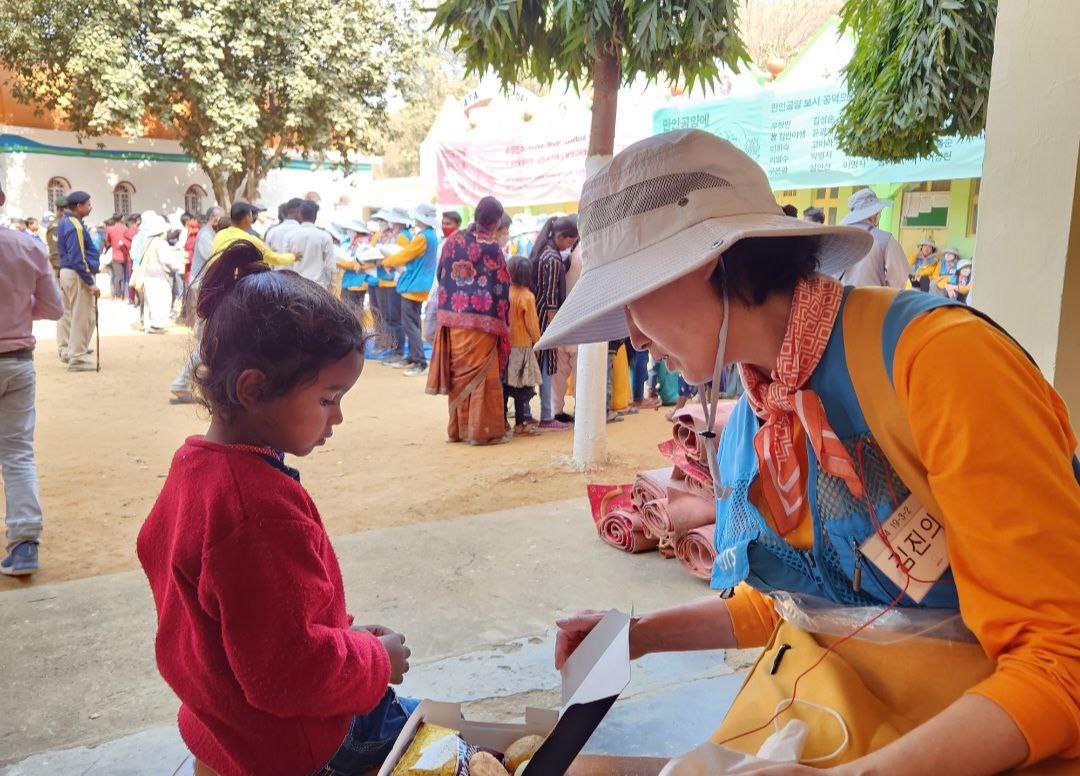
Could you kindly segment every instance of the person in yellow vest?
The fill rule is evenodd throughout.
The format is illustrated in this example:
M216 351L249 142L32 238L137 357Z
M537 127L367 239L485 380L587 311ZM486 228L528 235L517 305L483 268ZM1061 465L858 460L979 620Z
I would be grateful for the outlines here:
M286 266L293 263L297 257L292 253L274 251L256 235L250 232L257 213L253 206L244 202L235 202L230 209L230 225L217 231L214 237L208 264L212 263L230 245L239 240L245 240L253 244L259 251L266 263L272 266Z
M699 129L658 134L627 147L586 182L581 199L582 275L535 347L539 349L626 337L694 384L716 383L726 366L737 363L745 389L707 458L716 500L714 597L638 616L629 633L631 657L653 652L761 646L765 650L701 757L729 748L753 755L773 730L796 718L809 722L802 757L833 774L993 774L1047 762L1039 773L1076 773L1080 751L1080 474L1076 436L1065 404L1022 348L987 317L946 297L884 288L848 288L833 280L872 248L866 231L809 224L781 215L765 172L733 144ZM560 665L601 618L588 611L558 622L556 661ZM819 774L808 764L762 762L753 774ZM699 393L709 427L719 400Z

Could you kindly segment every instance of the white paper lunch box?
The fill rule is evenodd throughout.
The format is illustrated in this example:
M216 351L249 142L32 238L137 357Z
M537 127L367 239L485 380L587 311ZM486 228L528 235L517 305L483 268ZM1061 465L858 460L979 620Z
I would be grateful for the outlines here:
M578 756L586 743L630 681L629 639L630 615L611 609L576 650L562 669L562 707L560 711L526 708L524 723L487 723L462 719L460 704L424 700L406 723L378 776L389 776L411 742L419 724L426 722L458 730L466 743L503 752L515 741L525 735L542 735L546 740L530 761L524 772L527 776L543 776L619 774L623 776L656 776L666 762L666 758L632 757L597 755Z

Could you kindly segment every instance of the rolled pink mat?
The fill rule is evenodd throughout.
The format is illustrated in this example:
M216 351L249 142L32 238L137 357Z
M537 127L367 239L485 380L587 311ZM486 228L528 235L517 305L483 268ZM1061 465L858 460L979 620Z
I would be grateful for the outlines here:
M662 541L666 539L673 539L670 521L668 515L668 498L663 498L645 503L640 512L646 536L652 537Z
M704 408L697 404L691 404L673 413L673 438L677 446L684 451L687 457L707 466L707 452L705 439L700 435L708 430ZM733 400L719 402L712 429L716 436L715 444L719 443L719 438L737 402Z
M639 553L657 549L659 545L659 540L646 537L642 520L640 514L633 510L620 507L616 507L607 512L600 525L600 537L608 544L629 553Z
M677 541L692 530L716 523L716 501L711 497L704 497L683 487L684 483L679 483L680 487L670 489L664 513L668 524L668 533Z
M714 545L715 523L710 525L697 528L687 533L676 543L675 552L677 561L693 575L702 579L711 579L713 566L716 556Z
M696 495L705 498L713 498L712 480L707 468L696 461L687 457L678 447L672 438L659 445L660 452L674 464L675 468L672 474L672 482L680 481L685 483L687 489Z
M641 511L647 503L667 496L667 490L671 482L672 474L670 466L662 468L639 473L635 480L634 486L631 492L631 497L636 508Z

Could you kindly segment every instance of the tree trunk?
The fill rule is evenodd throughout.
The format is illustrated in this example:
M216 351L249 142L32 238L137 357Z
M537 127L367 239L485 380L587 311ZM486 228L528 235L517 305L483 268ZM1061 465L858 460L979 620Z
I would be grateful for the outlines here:
M608 358L606 343L579 345L575 392L576 396L573 458L576 465L584 468L601 462L605 454L606 440ZM599 57L594 63L592 72L594 88L589 144L586 162L586 178L591 177L612 157L614 145L618 94L621 78L621 68L617 50Z
M228 211L231 206L232 201L225 176L216 170L207 168L202 169L210 180L216 204Z
M248 170L245 180L244 195L246 200L250 203L255 203L258 198L258 187L262 179L260 165L256 164Z

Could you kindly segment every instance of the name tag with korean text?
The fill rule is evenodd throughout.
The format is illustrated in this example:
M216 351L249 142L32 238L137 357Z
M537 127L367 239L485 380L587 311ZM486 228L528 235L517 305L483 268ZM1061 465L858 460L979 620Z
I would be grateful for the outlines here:
M945 530L939 520L927 512L914 495L910 495L882 525L882 531L888 541L888 545L876 531L861 545L860 550L864 557L878 568L895 584L902 589L907 585L907 595L916 602L921 602L933 585L945 572L949 566Z

